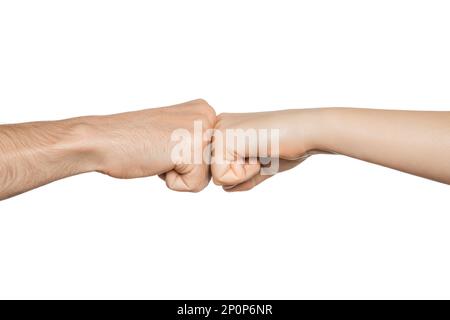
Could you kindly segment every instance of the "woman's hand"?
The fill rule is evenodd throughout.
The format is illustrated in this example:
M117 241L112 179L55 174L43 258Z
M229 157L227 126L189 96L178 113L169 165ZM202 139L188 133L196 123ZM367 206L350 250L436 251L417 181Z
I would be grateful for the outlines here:
M220 114L217 118L213 140L213 158L211 169L215 183L223 186L225 191L241 191L248 190L277 173L291 169L299 164L312 154L319 152L313 148L318 114L314 109L304 109L302 110L288 110L271 112L251 113Z

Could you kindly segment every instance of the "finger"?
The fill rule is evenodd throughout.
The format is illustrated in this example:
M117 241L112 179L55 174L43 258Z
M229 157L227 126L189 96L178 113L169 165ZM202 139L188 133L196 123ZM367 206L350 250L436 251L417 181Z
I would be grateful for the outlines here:
M223 185L223 189L228 192L247 191L253 189L253 188L269 178L275 175L266 175L259 173L250 179L239 184L224 186ZM279 159L279 165L278 172L281 172L289 170L295 167L299 164L305 160L305 158L295 160L289 160Z
M165 178L166 184L168 188L175 191L188 192L198 192L204 189L209 183L210 177L208 166L204 165L194 165L192 166L183 166L170 171L165 174Z
M224 163L213 163L211 166L211 170L213 178L214 183L218 185L236 185L250 179L258 174L261 170L261 166L259 162L252 162L234 161Z
M273 176L274 175L264 175L258 174L248 180L236 185L232 186L223 186L223 189L228 192L248 191L252 189L264 181Z

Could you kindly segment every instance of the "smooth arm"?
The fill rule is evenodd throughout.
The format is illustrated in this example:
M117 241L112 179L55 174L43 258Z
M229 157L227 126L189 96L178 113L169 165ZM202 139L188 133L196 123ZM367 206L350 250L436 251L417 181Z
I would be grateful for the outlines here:
M311 148L319 150L341 154L367 161L445 183L450 184L450 112L407 111L393 110L361 109L345 108L326 108L317 110L315 117L318 123L312 136Z

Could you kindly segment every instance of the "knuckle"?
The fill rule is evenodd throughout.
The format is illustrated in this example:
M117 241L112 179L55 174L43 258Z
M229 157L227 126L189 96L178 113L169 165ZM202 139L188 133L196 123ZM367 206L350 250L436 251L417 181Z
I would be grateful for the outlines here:
M217 121L223 121L225 118L226 120L227 114L228 113L219 113L221 114L217 115Z
M216 113L214 109L206 100L202 99L198 99L194 100L195 107L197 111L207 123L211 126L215 125L216 119Z
M218 176L217 176L213 174L213 178L212 179L214 184L218 186L220 186L225 185L224 180L223 182L222 177Z
M213 183L217 186L221 186L224 184L222 183L221 183L219 179L215 178L213 178Z
M221 176L215 177L215 181L216 181L218 185L233 185L237 183L240 179L240 177L238 177L232 173L228 172Z

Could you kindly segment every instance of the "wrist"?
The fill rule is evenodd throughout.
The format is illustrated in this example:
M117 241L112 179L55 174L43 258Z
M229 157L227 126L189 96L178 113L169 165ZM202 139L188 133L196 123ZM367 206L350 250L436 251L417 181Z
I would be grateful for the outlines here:
M309 153L321 150L325 127L324 122L325 113L327 113L326 109L318 108L313 109L298 109L286 110L287 114L288 132L288 139L286 143L291 149L291 153L293 153L293 157L299 157Z
M99 144L99 134L98 125L101 117L80 117L62 121L65 125L67 134L65 135L60 144L60 149L64 152L66 157L71 163L77 173L83 173L96 171L99 169L102 149Z
M338 119L339 108L316 108L314 109L302 109L298 110L299 114L300 122L304 132L305 146L306 151L312 153L316 152L333 153L335 152L333 145L333 138L337 132L334 131L335 125Z

